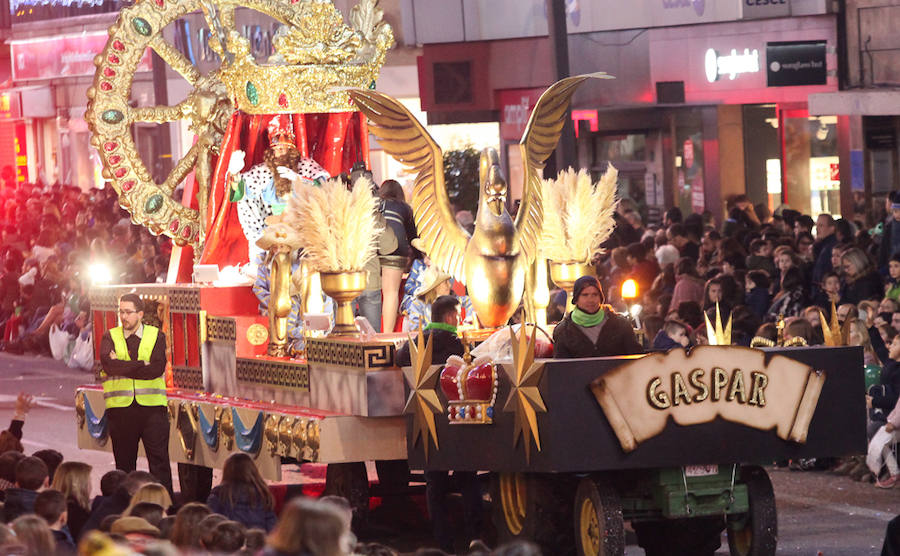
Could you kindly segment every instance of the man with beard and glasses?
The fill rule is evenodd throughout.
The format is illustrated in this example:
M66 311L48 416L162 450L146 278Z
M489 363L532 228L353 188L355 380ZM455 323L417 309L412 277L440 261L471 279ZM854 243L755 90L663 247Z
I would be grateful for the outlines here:
M245 152L235 151L230 158L228 170L232 177L230 201L237 203L238 217L249 246L249 260L251 264L257 261L263 250L255 244L262 236L266 226L265 220L268 216L281 214L291 193L293 182L299 178L313 182L330 178L326 170L310 158L303 158L296 146L290 115L275 115L268 125L269 148L264 152L264 162L254 166L246 172L240 172L244 165Z

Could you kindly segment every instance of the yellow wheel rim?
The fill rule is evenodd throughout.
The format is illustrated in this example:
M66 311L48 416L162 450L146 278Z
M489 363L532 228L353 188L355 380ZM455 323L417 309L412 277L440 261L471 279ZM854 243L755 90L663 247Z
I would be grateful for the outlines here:
M522 532L526 515L527 493L525 479L521 473L501 473L499 478L500 482L500 487L501 503L507 528L511 534L518 535Z
M733 540L733 546L739 555L749 554L752 544L753 537L750 523L748 522L743 528L735 530L731 530L730 533Z
M583 551L586 556L599 556L601 553L601 542L600 525L596 509L591 498L585 498L582 503L579 514L579 530Z

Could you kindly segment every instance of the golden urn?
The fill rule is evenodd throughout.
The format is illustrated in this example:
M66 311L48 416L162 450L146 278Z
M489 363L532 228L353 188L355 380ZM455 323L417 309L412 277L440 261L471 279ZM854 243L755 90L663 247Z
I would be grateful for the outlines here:
M355 323L352 305L353 300L359 296L364 290L367 282L367 272L363 270L338 272L320 271L321 287L324 293L335 300L337 304L335 311L335 324L329 336L359 336L359 330Z
M567 313L572 307L572 294L575 281L581 276L594 274L591 265L585 262L569 261L549 261L550 275L551 280L558 286L567 292Z

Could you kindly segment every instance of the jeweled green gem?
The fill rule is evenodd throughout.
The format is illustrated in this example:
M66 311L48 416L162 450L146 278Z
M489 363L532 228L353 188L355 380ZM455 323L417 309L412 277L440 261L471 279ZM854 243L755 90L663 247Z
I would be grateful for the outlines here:
M132 19L132 24L135 30L140 34L144 36L150 36L152 33L152 28L150 24L144 19L140 17L136 17Z
M101 119L105 122L111 124L115 124L120 122L124 119L124 114L118 110L111 109L104 111L101 115Z
M256 87L253 83L248 81L246 85L246 95L250 103L255 106L259 104L259 95L258 91Z
M153 213L161 209L163 205L163 195L158 193L150 196L146 201L144 207L145 212L149 213Z

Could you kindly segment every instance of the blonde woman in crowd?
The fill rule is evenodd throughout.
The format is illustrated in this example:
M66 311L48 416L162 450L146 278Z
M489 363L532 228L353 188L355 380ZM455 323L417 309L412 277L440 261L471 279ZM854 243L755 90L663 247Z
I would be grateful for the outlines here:
M51 487L61 492L65 495L67 503L67 525L74 540L79 538L83 527L89 517L91 509L91 478L92 466L83 462L71 461L65 461L56 468Z
M168 491L165 487L158 483L147 483L142 486L136 491L132 497L129 505L123 513L123 515L130 515L131 510L139 503L143 502L147 502L159 505L167 512L172 505L172 501Z

